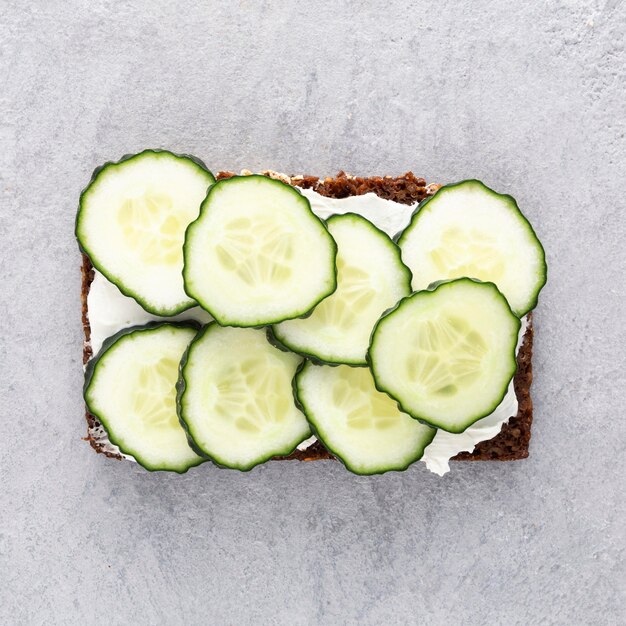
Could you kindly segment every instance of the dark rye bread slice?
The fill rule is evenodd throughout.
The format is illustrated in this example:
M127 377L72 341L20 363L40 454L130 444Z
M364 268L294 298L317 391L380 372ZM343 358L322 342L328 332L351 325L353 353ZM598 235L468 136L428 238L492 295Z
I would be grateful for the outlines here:
M518 401L518 413L505 424L499 434L490 440L479 443L472 453L460 453L452 460L518 460L528 457L532 418L532 404L530 393L532 378L532 347L533 337L532 314L528 314L529 324L517 357L518 365L514 380L514 386ZM268 171L262 173L298 187L312 189L323 196L340 198L372 192L382 198L405 204L413 204L434 193L440 185L426 185L425 180L416 177L410 172L398 177L353 177L341 172L335 177L323 179L311 176L288 176ZM92 357L87 299L93 276L93 268L87 256L83 255L82 264L82 320L85 337L83 352L84 364ZM88 431L86 439L96 452L118 459L124 458L107 442L106 434L94 416L86 412ZM298 450L286 457L276 457L276 460L294 459L306 461L335 458L317 441L304 450ZM229 172L219 172L218 179L234 176ZM242 174L252 173L245 170Z

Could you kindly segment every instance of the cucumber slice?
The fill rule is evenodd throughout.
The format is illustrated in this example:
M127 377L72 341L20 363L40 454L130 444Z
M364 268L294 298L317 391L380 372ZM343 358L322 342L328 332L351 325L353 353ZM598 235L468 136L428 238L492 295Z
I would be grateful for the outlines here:
M377 390L369 370L342 365L335 367L307 362L298 372L293 383L297 399L303 408L313 430L328 450L334 454L354 473L367 475L402 470L421 458L427 445L433 440L436 430L417 421L399 410L397 404L387 395Z
M372 329L382 313L411 291L411 273L401 261L400 250L387 235L362 216L352 213L331 216L327 221L327 226L338 247L337 263L338 273L338 286L336 291L317 305L310 316L301 319L289 320L273 326L272 331L279 342L292 350L323 362L366 366L366 354Z
M85 377L84 397L89 411L98 418L108 434L110 441L148 470L169 470L181 473L205 461L190 448L185 433L178 420L176 409L176 385L179 361L199 327L188 324L159 323L125 329L105 341L99 354L87 364Z
M201 207L200 216L188 227L184 247L184 279L186 291L222 325L237 326L260 326L304 315L336 289L336 246L324 223L313 214L308 200L295 189L279 181L258 174L221 180L212 187Z
M437 193L420 204L407 227L398 237L403 259L413 273L413 290L418 291L426 288L435 281L466 276L494 283L505 296L516 314L521 317L536 306L539 292L547 281L547 269L544 250L531 225L520 211L513 197L497 193L477 180L468 180L459 183L442 187Z
M481 418L493 412L503 399L516 369L516 343L521 322L511 310L506 300L493 283L485 283L467 278L436 283L431 290L420 291L404 299L378 322L373 332L368 356L377 388L393 397L403 410L415 418L452 433L459 433Z
M209 323L190 345L182 360L178 385L178 411L181 422L187 431L194 449L222 466L246 471L276 455L288 455L303 441L311 435L308 424L303 414L295 405L292 389L292 379L302 359L295 354L282 352L268 342L262 330L221 327L214 323Z
M94 267L119 288L122 293L135 299L147 311L158 316L173 316L195 305L184 290L182 275L183 261L182 248L185 230L190 222L197 217L200 205L214 179L203 163L194 157L163 151L147 150L139 154L125 156L117 163L107 163L95 171L88 186L81 194L76 223L76 234L80 247L89 257Z

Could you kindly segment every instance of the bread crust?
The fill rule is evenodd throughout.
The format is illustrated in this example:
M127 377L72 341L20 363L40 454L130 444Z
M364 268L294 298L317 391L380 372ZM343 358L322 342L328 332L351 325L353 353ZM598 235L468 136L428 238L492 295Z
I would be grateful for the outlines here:
M452 460L495 460L502 461L519 460L528 457L533 414L530 390L532 379L532 355L533 333L532 312L528 316L528 325L517 358L518 367L514 379L514 386L518 402L518 414L511 418L496 437L478 444L472 453L462 452ZM414 204L435 193L440 186L435 184L427 185L425 180L409 172L397 177L356 177L340 172L334 177L322 178L302 175L288 176L267 170L261 173L298 187L311 189L324 196L337 198L374 193L382 198L405 204ZM83 254L81 267L82 279L81 287L82 321L85 339L83 345L83 364L92 357L87 299L94 274L93 268L87 256ZM111 458L121 459L125 458L106 441L106 434L96 418L86 410L88 430L86 439L95 451ZM275 460L295 460L308 461L335 458L317 441L304 450L297 450L287 457L275 457ZM216 179L232 177L233 172L219 172ZM252 174L245 169L242 174Z

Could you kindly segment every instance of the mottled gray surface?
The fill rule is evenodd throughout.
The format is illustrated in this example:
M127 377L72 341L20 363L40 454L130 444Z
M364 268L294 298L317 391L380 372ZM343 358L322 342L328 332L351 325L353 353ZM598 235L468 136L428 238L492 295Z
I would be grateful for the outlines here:
M529 2L271 2L267 0L213 3L0 0L0 192L1 196L0 479L0 624L447 624L623 624L625 620L624 392L626 388L624 172L626 103L625 6L620 0ZM517 197L546 246L551 273L536 316L535 419L530 459L515 463L459 464L442 480L419 465L404 474L356 478L334 463L273 463L244 475L201 466L183 477L155 474L95 455L83 441L79 259L72 231L78 194L96 164L148 146L162 146L198 154L213 168L271 168L291 172L403 173L408 168L434 182L475 176Z

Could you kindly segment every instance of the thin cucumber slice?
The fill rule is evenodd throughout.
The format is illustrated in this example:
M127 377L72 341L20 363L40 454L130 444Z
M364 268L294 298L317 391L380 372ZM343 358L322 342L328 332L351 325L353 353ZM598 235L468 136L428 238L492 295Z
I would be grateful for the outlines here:
M387 395L377 390L369 369L342 365L335 367L307 362L299 371L294 380L294 390L312 428L325 447L341 460L351 472L365 475L404 470L410 465L421 458L427 445L433 440L436 430L417 421L399 410L397 403Z
M401 260L399 249L387 235L362 216L352 213L331 216L327 221L327 226L337 245L338 286L336 291L317 305L310 316L300 319L289 320L273 326L272 331L279 342L292 350L323 362L366 366L366 354L372 329L382 313L411 292L411 273Z
M161 316L173 316L195 305L194 301L185 293L182 278L183 259L182 250L185 230L190 222L197 217L200 205L214 179L203 163L194 157L163 151L147 150L138 154L125 156L117 163L107 163L95 171L88 186L81 194L76 223L76 234L80 247L89 257L93 265L124 294L133 298L148 312Z
M85 401L89 410L101 423L107 432L110 440L125 454L131 455L147 470L169 470L181 473L205 461L189 447L185 432L178 420L176 408L176 387L179 361L197 331L198 326L187 324L159 323L125 329L105 341L101 350L87 365L84 392Z
M544 250L531 225L520 211L513 197L497 193L477 180L467 180L459 183L442 187L437 193L420 204L407 227L398 237L403 259L413 273L412 287L416 291L425 289L435 281L466 276L495 283L508 300L514 312L521 317L536 306L539 293L548 278Z
M264 176L250 175L221 180L212 187L202 205L199 218L188 227L184 247L184 279L186 291L222 325L237 326L259 326L302 316L336 289L336 246L324 223L313 214L308 200L295 189L284 183Z
M431 290L420 291L404 299L378 322L373 333L368 356L377 388L387 393L399 403L401 409L415 418L452 433L459 433L481 418L492 413L502 400L516 369L516 343L521 322L511 310L506 300L493 283L484 283L467 278L436 283Z
M221 327L211 322L197 336L182 359L178 387L178 411L181 422L187 431L194 449L222 466L246 471L276 455L288 455L311 434L305 417L295 404L291 384L296 370L303 359L294 354L282 352L268 342L262 330Z

